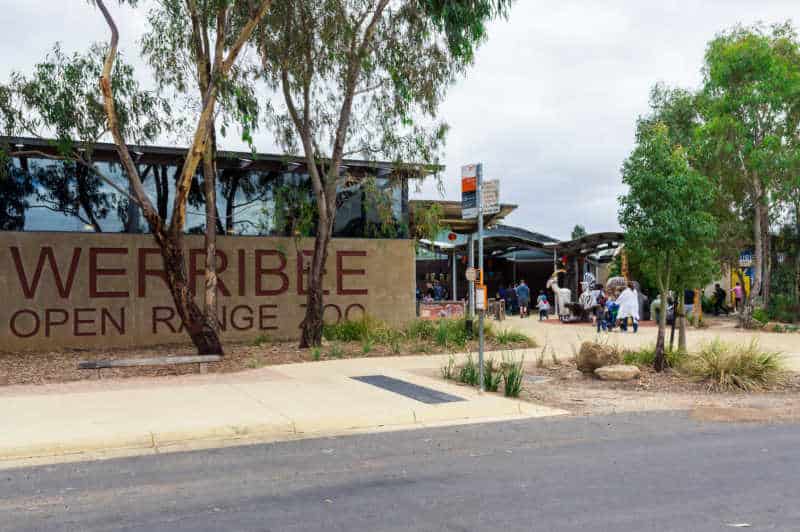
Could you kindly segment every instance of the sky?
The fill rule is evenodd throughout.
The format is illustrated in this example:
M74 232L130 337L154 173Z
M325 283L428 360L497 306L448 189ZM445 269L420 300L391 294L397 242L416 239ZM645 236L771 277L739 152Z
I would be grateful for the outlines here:
M795 0L563 0L557 1L517 0L507 20L494 21L489 28L489 37L465 77L450 89L439 113L450 126L444 157L446 168L442 175L446 199L460 199L460 166L482 161L486 178L500 180L500 202L520 205L505 222L562 239L568 238L574 224L581 224L590 232L617 230L617 197L624 192L620 177L620 166L633 147L636 117L648 112L648 91L657 82L689 88L699 87L705 46L716 34L737 24L772 23L791 20L800 25L800 4ZM98 11L83 0L0 0L0 51L0 80L6 80L13 69L28 72L58 40L67 52L85 50L92 41L107 40L108 32ZM143 15L111 2L121 33L120 51L136 66L142 66L136 42L146 27ZM268 153L278 148L266 132L256 136L257 150ZM439 198L436 185L430 180L412 198ZM225 149L240 149L243 144L230 136L221 143Z

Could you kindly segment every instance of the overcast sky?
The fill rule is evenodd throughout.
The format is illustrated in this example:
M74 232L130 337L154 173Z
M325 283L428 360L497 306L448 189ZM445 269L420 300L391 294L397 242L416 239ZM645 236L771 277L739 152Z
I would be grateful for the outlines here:
M479 51L476 63L464 79L451 89L440 113L451 127L446 150L444 181L447 199L459 199L459 166L471 162L483 162L486 178L501 179L501 201L520 205L507 222L560 238L567 238L574 224L581 223L591 232L616 229L616 197L623 192L618 169L632 147L636 116L646 113L649 87L659 81L691 88L698 87L705 45L718 32L739 23L800 21L800 4L795 0L621 0L617 1L563 0L556 2L517 0L509 19L491 24L488 41ZM108 38L100 14L84 0L0 0L0 47L3 51L0 78L5 81L12 70L28 71L59 40L67 52L85 50L90 42ZM135 64L139 64L136 41L144 29L144 17L111 1L122 35L120 50ZM258 136L258 151L272 151L276 148L267 135ZM416 197L438 197L434 183L427 183ZM229 137L222 146L237 149L242 144Z

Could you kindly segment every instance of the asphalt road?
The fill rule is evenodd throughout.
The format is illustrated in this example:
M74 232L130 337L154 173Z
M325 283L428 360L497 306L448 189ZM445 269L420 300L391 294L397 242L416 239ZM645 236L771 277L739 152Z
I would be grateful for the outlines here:
M728 425L695 423L679 412L586 418L536 420L332 438L0 471L0 531L68 530L299 531L519 530L524 531L726 531L748 523L748 530L800 531L800 425Z

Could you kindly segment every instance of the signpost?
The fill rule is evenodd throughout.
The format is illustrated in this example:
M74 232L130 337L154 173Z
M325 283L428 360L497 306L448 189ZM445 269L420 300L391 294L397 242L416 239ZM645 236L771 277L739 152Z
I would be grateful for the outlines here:
M461 170L462 210L462 219L469 219L477 218L478 256L478 269L474 269L473 248L473 238L469 238L470 254L470 263L465 276L469 282L470 310L470 320L468 320L470 329L473 310L479 310L479 355L478 359L480 386L481 391L485 391L484 386L484 320L488 302L487 293L487 288L484 283L484 257L483 242L484 214L496 214L500 212L499 193L499 180L483 181L483 170L482 163L463 165Z

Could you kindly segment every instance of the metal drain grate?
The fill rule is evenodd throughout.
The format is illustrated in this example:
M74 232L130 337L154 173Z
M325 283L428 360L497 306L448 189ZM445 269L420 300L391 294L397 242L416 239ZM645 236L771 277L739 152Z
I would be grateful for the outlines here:
M352 379L372 385L410 398L428 404L436 404L452 402L464 401L465 399L412 383L383 375L369 375L363 376L351 377Z

